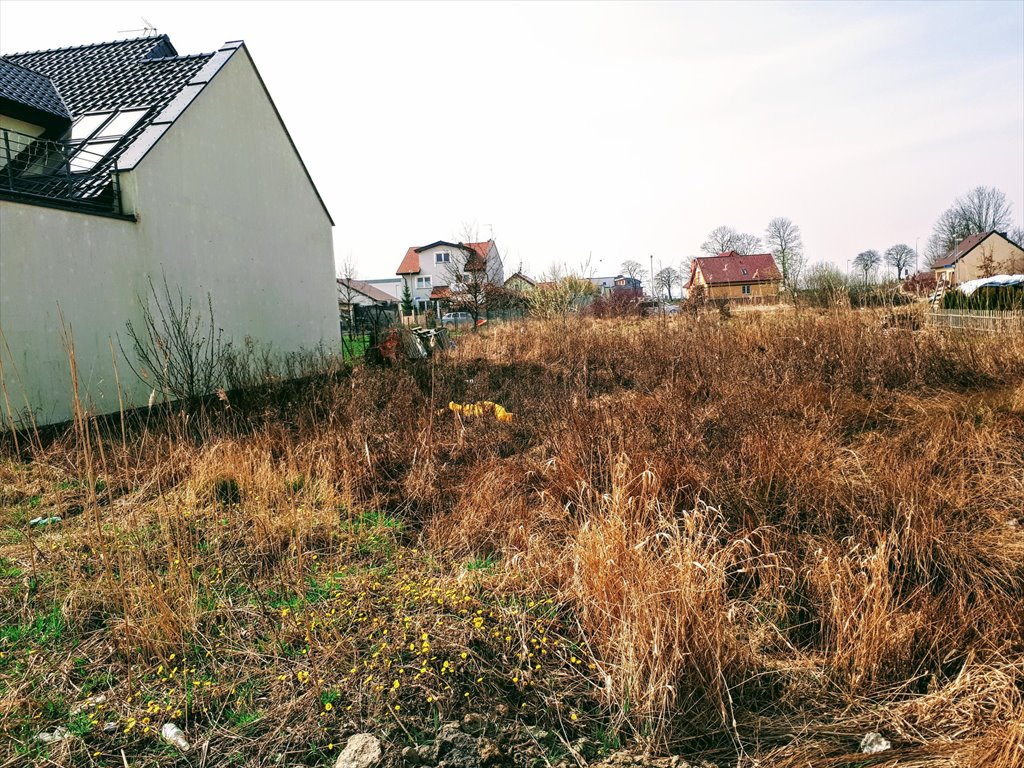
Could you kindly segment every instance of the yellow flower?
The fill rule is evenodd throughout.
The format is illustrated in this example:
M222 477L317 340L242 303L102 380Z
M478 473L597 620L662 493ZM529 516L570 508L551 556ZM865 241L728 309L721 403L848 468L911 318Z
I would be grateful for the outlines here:
M324 710L326 711L330 711L334 708L331 702L326 702L324 705Z

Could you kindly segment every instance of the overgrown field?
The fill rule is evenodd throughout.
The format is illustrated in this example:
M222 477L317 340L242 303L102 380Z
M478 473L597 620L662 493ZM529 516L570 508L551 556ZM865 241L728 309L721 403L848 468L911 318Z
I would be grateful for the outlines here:
M610 321L557 320L496 327L467 338L446 358L389 369L357 365L318 379L218 401L188 413L139 414L101 424L85 419L57 436L23 434L0 461L0 766L332 765L346 734L365 729L384 737L394 762L402 747L427 740L441 723L475 711L499 723L503 760L519 765L595 760L621 747L732 766L1024 766L1024 338L916 331L881 314L842 312ZM450 403L496 402L514 414L510 422L447 408ZM161 742L158 731L169 720L180 725L195 748L185 756ZM859 755L858 740L870 730L882 733L894 747L877 755ZM47 746L35 737L60 725L73 736ZM30 528L30 518L55 516L63 521Z

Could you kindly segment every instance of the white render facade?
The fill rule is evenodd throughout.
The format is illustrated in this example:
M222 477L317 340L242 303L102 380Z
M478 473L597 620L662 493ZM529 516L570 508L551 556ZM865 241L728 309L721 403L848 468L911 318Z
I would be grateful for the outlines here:
M140 298L149 294L149 282L180 290L205 312L209 294L218 328L237 345L249 338L281 354L336 341L339 336L331 221L243 43L233 43L215 53L195 83L188 86L128 148L116 163L124 217L105 216L0 198L0 360L7 403L0 403L6 427L54 423L72 419L74 399L65 330L73 341L80 402L94 414L147 405L152 389L134 375L119 350L131 350L125 323L141 323Z

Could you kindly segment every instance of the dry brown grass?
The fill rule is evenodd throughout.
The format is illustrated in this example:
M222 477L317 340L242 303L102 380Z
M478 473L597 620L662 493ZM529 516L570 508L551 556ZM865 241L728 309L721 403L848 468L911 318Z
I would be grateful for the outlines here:
M127 753L133 766L173 764L152 733L171 718L219 764L238 753L242 764L328 764L345 721L380 728L395 742L416 740L438 720L469 710L494 712L563 734L703 755L734 765L967 765L1019 768L1024 762L1024 338L944 335L892 326L876 313L835 314L751 313L728 320L551 321L499 327L464 341L448 359L401 369L360 368L215 403L202 411L102 424L87 419L0 463L5 586L0 594L0 722L13 760L43 759L33 733L68 721L68 707L87 694L107 693L103 714L74 723L78 738L49 753L59 763L84 765ZM497 401L517 415L512 424L458 416L444 408L450 402ZM897 748L878 757L856 756L859 737L880 730ZM28 517L79 511L58 526L29 530Z

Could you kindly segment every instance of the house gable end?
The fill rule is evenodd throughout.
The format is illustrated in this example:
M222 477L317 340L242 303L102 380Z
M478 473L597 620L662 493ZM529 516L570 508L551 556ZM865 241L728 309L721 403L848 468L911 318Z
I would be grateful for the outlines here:
M325 216L333 227L334 221L307 168L256 66L243 41L231 41L221 47L192 78L175 98L157 116L143 134L138 137L119 159L117 167L119 171L134 170L214 79L238 52L242 52L294 155Z

